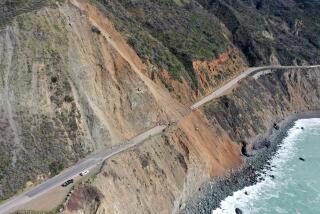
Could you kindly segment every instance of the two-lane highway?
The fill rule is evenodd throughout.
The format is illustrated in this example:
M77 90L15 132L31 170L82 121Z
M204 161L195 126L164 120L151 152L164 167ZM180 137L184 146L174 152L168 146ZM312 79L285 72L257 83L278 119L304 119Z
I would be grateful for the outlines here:
M320 65L316 65L296 66L282 66L278 65L280 66L271 66L253 67L249 68L238 76L233 79L218 89L207 96L203 98L191 106L191 109L194 110L198 108L204 104L223 95L229 91L231 89L241 80L250 75L254 75L255 78L258 78L260 76L271 72L272 69L295 69L319 68L320 66Z
M33 200L54 188L61 185L66 180L77 177L81 171L88 169L93 168L100 164L105 160L112 156L136 146L144 142L148 138L156 135L161 133L167 126L165 125L159 125L133 138L125 143L124 144L112 147L90 156L81 161L72 167L65 170L58 175L50 179L30 190L26 192L19 196L13 198L7 201L0 206L0 213L8 213L16 211L22 205L32 200Z
M30 190L3 203L0 207L0 214L3 214L13 212L17 210L24 204L32 200L33 200L54 188L61 185L65 181L78 176L81 171L92 168L100 164L105 160L112 156L136 146L142 143L147 139L152 136L159 134L168 126L164 125L161 125L153 128L137 136L121 145L116 146L112 147L90 156L84 159L72 167L65 170L58 175L50 179ZM218 89L202 99L191 106L191 110L195 110L204 104L227 93L231 89L241 80L250 75L253 75L254 78L260 78L258 77L265 74L271 72L271 69L282 69L305 68L319 68L320 65L314 65L312 66L273 66L253 67L248 69L235 78L230 81Z

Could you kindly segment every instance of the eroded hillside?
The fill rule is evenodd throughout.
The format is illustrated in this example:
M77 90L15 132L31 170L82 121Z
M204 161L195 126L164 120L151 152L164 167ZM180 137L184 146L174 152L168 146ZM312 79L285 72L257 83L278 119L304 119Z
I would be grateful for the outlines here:
M281 131L273 125L276 124L283 124L290 118L299 118L298 115L307 115L313 112L313 117L317 117L319 111L320 97L320 68L315 69L308 69L274 70L274 73L268 74L257 79L253 77L248 78L242 81L237 88L227 95L207 104L203 107L206 117L211 125L218 126L227 131L229 136L233 141L243 146L241 152L245 158L247 163L241 172L235 172L233 176L229 176L224 180L220 180L215 189L212 182L208 182L201 186L198 192L195 192L193 197L186 202L186 207L182 207L181 213L209 213L219 205L221 200L236 191L255 182L256 176L255 172L260 166L264 166L268 159L268 151L272 146L276 151L277 143L272 141L271 145L266 144L270 134L281 135Z
M69 3L57 4L50 7L16 16L0 33L1 101L1 159L1 197L5 198L18 190L48 178L91 152L113 145L121 143L123 139L128 139L160 123L164 123L169 120L176 120L183 111L183 107L171 98L167 92L160 88L143 74L143 65L137 56L117 33L106 18L90 16L98 13L80 9L81 4L75 5Z
M151 0L127 1L123 0L117 1L101 1L99 0L94 3L104 11L107 17L112 20L117 30L126 36L128 42L147 66L147 75L153 80L159 83L169 91L171 95L183 103L189 104L210 91L233 76L238 74L248 66L244 56L233 44L229 37L230 32L221 23L215 16L211 14L195 1L175 1L169 0L161 1Z
M298 64L311 63L315 64L319 62L319 58L314 56L319 55L320 40L318 36L320 32L319 23L320 17L318 12L320 5L318 1L283 0L275 1L251 0L246 1L224 0L196 0L211 13L218 17L221 21L231 33L230 38L237 47L245 54L248 61L251 66L267 64Z
M133 150L121 154L109 160L104 165L92 183L85 184L78 190L95 188L99 194L99 200L93 203L80 197L81 193L76 189L69 200L66 207L66 213L75 213L79 212L92 213L153 213L157 212L166 213L179 210L188 197L198 190L199 187L202 183L215 176L222 176L229 170L240 167L242 163L242 158L240 155L240 147L231 141L226 132L220 128L213 127L200 111L192 113L179 122L176 127L166 131L164 135L154 138L145 142L145 144Z
M0 2L0 9L4 11L0 21L0 201L26 188L42 182L91 153L119 144L159 124L168 124L168 128L161 135L149 139L141 146L120 154L105 162L99 173L90 181L77 187L67 203L66 213L171 213L183 209L188 198L200 190L200 186L209 179L222 177L243 164L240 141L251 142L270 129L275 121L279 121L295 111L316 110L319 105L319 70L279 72L263 76L257 80L251 77L241 82L231 94L207 104L201 109L191 112L189 108L192 103L243 72L249 65L272 64L306 64L318 61L319 46L312 32L304 27L296 33L288 23L297 19L293 16L284 21L261 6L253 10L252 16L260 18L258 23L249 22L250 15L241 14L257 5L239 1L233 5L231 1L204 1L186 0L176 1L116 0L17 1L5 0ZM219 7L227 7L226 14L220 12ZM289 6L292 14L297 5ZM302 14L309 10L305 7ZM310 21L306 19L306 27ZM270 42L270 48L265 45Z
M240 142L247 142L249 150L253 142L260 142L273 127L273 123L277 123L296 112L303 112L319 110L320 98L320 69L308 70L293 69L288 71L280 70L257 79L250 77L244 81L231 93L207 104L203 108L187 116L178 124L176 129L168 131L164 136L156 138L135 150L126 152L105 163L97 177L92 183L84 184L83 188L96 188L99 193L99 200L95 205L95 210L91 213L152 213L156 212L164 213L179 212L185 208L186 202L190 196L200 191L202 184L210 178L225 175L227 170L235 169L240 166L243 158L240 154ZM79 192L75 192L67 205L67 213L87 212L92 205L78 197ZM190 213L197 213L201 211L201 202L198 209ZM202 203L211 203L205 199Z

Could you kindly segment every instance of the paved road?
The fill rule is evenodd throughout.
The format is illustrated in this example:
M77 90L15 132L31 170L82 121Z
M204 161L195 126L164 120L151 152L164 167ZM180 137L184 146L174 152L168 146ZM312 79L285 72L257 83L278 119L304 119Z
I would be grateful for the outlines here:
M254 78L258 78L260 76L271 72L271 69L283 69L304 68L316 68L320 67L320 65L313 65L311 66L271 66L253 67L249 68L244 72L227 83L218 89L202 99L191 106L191 109L194 110L198 108L204 104L210 101L223 95L231 89L241 80L250 75L253 75Z
M11 199L0 206L0 212L1 214L13 212L17 210L22 205L42 195L52 189L56 187L61 185L64 181L78 176L81 171L92 168L100 164L105 160L125 150L127 150L142 143L147 139L152 136L159 134L168 126L165 125L161 125L153 128L137 136L125 143L121 145L112 147L100 152L90 156L86 158L72 167L63 171L63 172L30 190L18 196Z
M63 171L63 172L28 191L7 201L0 206L0 214L10 213L15 211L22 205L42 195L52 189L56 187L61 185L64 181L78 176L81 171L92 168L100 164L105 160L121 152L129 149L144 142L144 141L150 137L159 134L168 126L164 125L160 125L162 126L157 126L137 136L125 143L121 145L112 147L90 156L84 159L72 167ZM205 97L191 106L191 110L198 108L207 102L220 96L221 96L233 87L242 79L250 75L253 75L253 77L258 78L259 76L270 72L271 69L281 69L304 68L315 68L320 67L320 65L316 65L312 66L274 66L254 67L250 68L209 95Z

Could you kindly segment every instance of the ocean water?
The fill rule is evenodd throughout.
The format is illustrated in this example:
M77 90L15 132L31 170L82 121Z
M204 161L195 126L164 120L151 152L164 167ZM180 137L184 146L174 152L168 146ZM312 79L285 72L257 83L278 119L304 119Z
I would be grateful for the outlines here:
M291 214L320 214L320 118L304 119L296 121L294 126L288 131L288 135L283 141L278 151L271 161L272 168L264 170L265 174L258 175L266 179L252 186L250 186L236 192L222 201L219 208L211 212L214 214L218 214L222 213L227 214L235 214L235 208L240 208L244 214L274 214L278 213L282 214L286 213ZM298 160L301 156L305 161ZM270 178L271 174L275 178Z

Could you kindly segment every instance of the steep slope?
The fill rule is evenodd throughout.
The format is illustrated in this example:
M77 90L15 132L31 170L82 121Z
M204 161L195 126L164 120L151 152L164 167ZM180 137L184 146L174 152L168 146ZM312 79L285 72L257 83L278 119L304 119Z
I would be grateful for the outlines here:
M246 57L251 66L270 64L280 64L284 65L291 64L315 64L319 62L319 58L314 56L319 55L320 42L319 37L320 30L319 23L320 17L318 11L320 7L320 3L316 1L284 0L274 1L252 0L242 0L238 1L234 0L197 0L209 11L220 19L232 34L230 38L237 47L239 47Z
M105 162L96 178L77 187L67 204L66 213L133 213L177 212L183 209L191 196L201 191L201 186L207 181L220 178L241 167L245 160L241 153L241 142L252 143L272 128L272 124L297 111L319 110L319 70L279 72L261 77L257 80L253 78L246 79L230 94L206 105L201 109L191 113L189 107L191 103L243 72L249 65L272 64L303 64L319 62L318 25L306 15L311 14L318 20L318 3L308 3L297 1L287 1L177 0L118 0L70 0L46 1L30 0L22 1L2 0L0 4L0 10L4 12L0 17L0 200L5 199L56 174L91 153L120 143L159 124L168 124L168 129L160 136L146 140L144 145L125 152ZM302 16L303 28L298 16Z
M75 192L71 197L67 205L66 213L76 213L80 212L95 213L169 213L180 208L188 197L197 190L200 185L213 176L223 176L227 171L240 166L242 162L239 146L232 142L225 132L218 128L210 127L209 123L201 112L194 112L189 115L163 135L148 141L143 145L136 149L121 154L109 160L105 164L92 183L85 184L83 188L92 188L97 189L100 195L99 199L92 211L92 202L86 200L81 198L81 192Z
M201 191L195 192L194 196L190 198L186 204L187 206L182 209L182 213L209 213L219 206L221 200L230 195L234 192L257 181L256 170L265 165L272 152L276 151L278 145L276 141L271 141L271 145L266 143L271 132L274 137L283 135L284 133L274 127L274 123L279 124L283 124L291 118L299 118L299 115L308 116L308 113L312 113L313 117L319 117L320 91L320 68L315 69L304 69L278 70L273 73L262 76L258 79L253 78L249 78L241 82L238 87L231 93L217 100L207 104L203 107L210 124L214 126L221 126L223 130L226 130L233 141L243 145L242 152L244 156L251 156L245 159L246 164L241 172L237 172L223 180L219 180L219 182L210 182L204 183L201 187Z
M315 64L320 61L315 55L319 55L319 27L317 23L320 18L317 12L320 4L316 2L292 1L268 1L252 0L248 1L218 0L159 1L131 0L107 1L97 0L97 5L105 10L106 15L114 22L117 29L127 36L129 43L143 60L149 65L148 76L163 84L170 92L183 102L187 103L190 97L194 100L210 91L224 81L237 74L248 65L252 66L274 64L288 65L293 64ZM218 62L224 69L205 66L209 64L214 65ZM226 59L226 54L230 59L220 61ZM191 94L184 92L189 90ZM198 67L200 61L202 66Z
M65 167L92 152L107 146L114 145L171 118L176 121L183 111L183 107L170 98L169 94L144 76L142 71L143 65L135 54L120 36L116 34L112 26L104 17L91 17L90 11L86 13L75 6L67 3L57 4L33 12L27 12L13 18L10 23L0 33L0 71L1 81L0 85L1 109L1 154L6 154L1 157L1 180L0 195L2 199L7 197L18 190L33 183L40 182L44 179L57 173ZM111 40L108 35L115 36Z
M156 138L142 146L132 151L128 151L114 158L106 163L92 183L85 184L83 188L92 188L97 189L100 195L99 199L95 206L95 210L87 210L93 205L79 197L80 193L74 193L68 203L66 213L77 213L85 210L89 213L161 213L184 212L187 206L189 213L210 213L215 192L208 191L208 187L202 185L207 181L227 175L227 172L241 166L243 158L240 154L240 142L248 142L248 152L253 144L261 142L264 138L273 128L273 123L277 123L297 112L303 112L319 110L320 98L320 69L309 69L303 70L293 69L288 71L279 70L272 74L262 76L258 79L250 77L242 81L238 88L231 93L217 100L207 104L203 107L204 115L200 110L193 112L178 123L176 129L168 130L164 136ZM188 200L195 194L197 195L203 191L202 186L207 194L199 201L192 203Z
M319 109L319 101L320 91L319 86L320 82L319 78L320 72L319 68L314 69L305 69L277 70L272 74L268 74L264 76L260 76L259 79L249 78L241 82L240 86L230 94L220 99L216 102L211 102L204 107L205 113L212 123L218 123L226 130L231 130L230 135L233 140L237 142L246 141L249 143L262 138L269 134L269 129L273 127L273 124L278 122L288 117L296 112L305 112Z
M246 62L243 56L234 46L228 37L229 32L219 21L213 14L208 13L200 4L193 0L187 1L173 1L169 0L159 1L149 1L143 0L133 1L129 0L113 1L108 1L96 0L96 4L115 25L116 29L126 36L129 43L145 63L148 67L147 74L151 79L164 86L170 91L171 95L184 103L189 103L197 99L197 97L206 94L223 82L242 71L246 66Z

